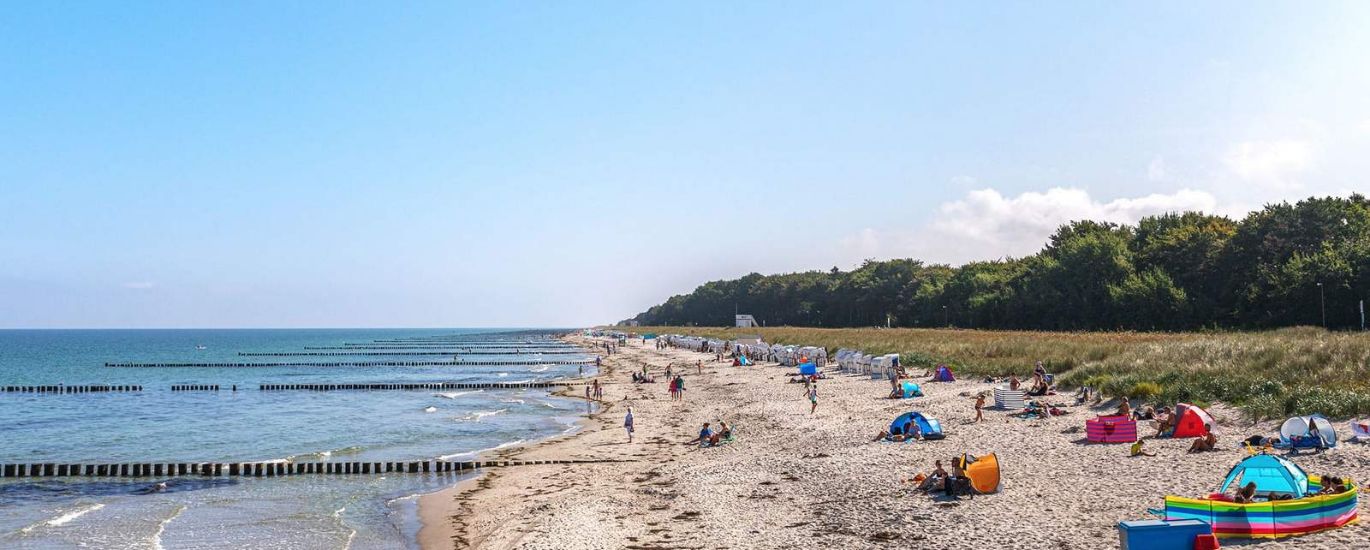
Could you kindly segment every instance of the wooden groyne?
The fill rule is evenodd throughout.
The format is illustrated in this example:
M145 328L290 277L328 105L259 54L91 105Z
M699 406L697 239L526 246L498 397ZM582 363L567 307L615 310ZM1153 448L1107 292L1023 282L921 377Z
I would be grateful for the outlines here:
M143 390L142 385L43 385L41 386L3 386L3 392L8 393L52 393L65 394L88 393L123 392L139 392Z
M308 384L263 384L258 386L261 391L288 391L292 390L311 391L333 391L356 390L371 391L394 390L447 390L470 389L547 389L575 385L583 385L583 382L564 382L542 381L543 382L473 383L365 383L331 384L312 383Z
M217 385L171 385L171 391L175 392L198 391L211 391L216 392L221 390L221 386L216 384ZM231 391L237 391L236 385L231 386Z
M314 361L300 362L264 362L260 363L248 362L186 363L105 363L104 367L117 368L259 368L282 367L383 367L400 366L413 367L436 366L536 366L581 365L594 364L594 359L580 360L530 361L469 361L465 360L451 361L356 361L318 362Z
M314 474L335 475L406 473L460 472L493 467L513 467L538 465L585 464L618 462L614 460L569 459L564 460L512 461L505 460L479 461L448 461L442 460L363 462L271 462L227 463L120 463L98 464L72 463L39 463L5 464L0 467L0 478L57 477L164 477L187 476L220 477L279 477Z
M316 351L300 352L239 352L238 356L264 356L275 357L298 356L449 356L461 354L482 355L559 355L577 354L588 355L589 353L578 350L517 351L509 351L505 350L493 351L464 350L455 352L433 351L413 351L409 352L385 351L339 352L335 351L323 352Z

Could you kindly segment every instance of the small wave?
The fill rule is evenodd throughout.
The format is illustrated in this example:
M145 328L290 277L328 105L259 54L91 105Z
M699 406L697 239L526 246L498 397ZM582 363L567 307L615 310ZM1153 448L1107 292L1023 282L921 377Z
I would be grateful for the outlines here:
M496 374L499 377L506 377L510 374L507 372L501 372Z
M449 399L455 399L462 396L477 393L481 393L485 390L471 390L473 391L455 392L450 392L438 393L432 394L436 397L441 397Z
M472 457L483 453L500 450L512 446L523 444L525 440L520 439L518 440L502 443L494 447L487 448L478 450L447 455L439 456L438 459L443 460L449 460L460 457Z
M432 413L438 411L437 407L433 406L430 406L423 409L425 413Z
M535 367L529 370L532 372L544 372L550 369L550 366L542 365L544 366L542 366Z
M342 548L346 550L350 549L351 545L357 534L356 530L346 525L342 518L342 514L347 510L345 506L334 511L331 516L337 524L347 529L348 531L348 536Z
M184 505L180 505L170 516L160 522L157 529L151 537L151 544L154 549L159 550L163 549L161 542L161 536L165 530L166 526L184 512L187 507Z
M68 511L52 519L38 522L20 529L20 533L28 533L39 527L54 527L66 524L86 514L103 508L105 505L101 503L94 503Z
M458 418L459 421L479 421L484 418L490 416L501 414L509 410L506 408L492 411L476 411Z
M504 403L508 403L523 404L527 402L522 399L511 398L509 399L501 399L500 401Z

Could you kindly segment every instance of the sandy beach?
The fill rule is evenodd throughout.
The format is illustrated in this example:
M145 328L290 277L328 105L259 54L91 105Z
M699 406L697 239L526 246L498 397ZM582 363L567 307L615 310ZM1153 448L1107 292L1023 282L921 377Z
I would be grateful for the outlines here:
M1161 507L1163 495L1201 496L1215 490L1230 467L1247 454L1237 443L1251 434L1273 434L1277 420L1254 425L1220 404L1209 409L1219 424L1219 451L1187 455L1191 440L1147 439L1146 448L1159 456L1128 458L1128 446L1084 443L1084 421L1113 410L1113 404L1068 406L1068 414L1047 420L1024 420L987 408L984 422L974 423L973 395L992 385L963 379L952 383L922 382L925 398L887 400L888 382L838 373L820 382L819 408L812 416L801 385L787 382L791 370L770 364L742 368L713 362L710 355L672 349L661 351L632 341L604 361L605 403L578 433L529 446L500 450L493 457L527 460L576 458L624 460L614 463L487 469L481 477L420 499L421 545L430 550L457 548L961 548L1084 549L1116 547L1118 521L1148 519L1146 509ZM908 479L959 453L998 453L1003 481L999 493L948 501L917 492ZM1345 442L1322 454L1302 454L1292 459L1307 471L1370 480L1370 446ZM891 419L912 409L940 418L948 435L945 440L896 443L870 441ZM1254 543L1224 539L1224 546L1248 544L1261 548L1338 549L1362 547L1368 534L1361 524L1302 537ZM683 402L670 401L666 383L631 384L628 373L646 366L659 377L669 363L685 370L687 391ZM704 422L734 424L739 440L716 449L686 445ZM626 404L634 406L636 442L628 444L621 424ZM1341 438L1351 435L1344 421L1336 423ZM1053 403L1074 404L1073 396L1052 398ZM696 371L695 361L705 361L702 375Z

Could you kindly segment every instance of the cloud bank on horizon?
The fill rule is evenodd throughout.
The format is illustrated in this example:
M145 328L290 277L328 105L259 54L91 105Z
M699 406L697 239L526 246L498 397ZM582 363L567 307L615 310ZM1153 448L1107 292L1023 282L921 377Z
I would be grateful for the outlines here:
M1169 211L1197 210L1237 217L1271 202L1370 191L1370 3L1256 4L1220 1L1188 6L1133 4L971 5L747 3L719 10L687 5L626 5L596 12L582 5L351 6L327 11L303 4L263 6L160 4L69 6L24 3L0 20L0 243L0 327L576 326L622 319L711 279L856 265L866 258L908 257L955 264L1034 253L1060 224L1085 218L1122 223Z

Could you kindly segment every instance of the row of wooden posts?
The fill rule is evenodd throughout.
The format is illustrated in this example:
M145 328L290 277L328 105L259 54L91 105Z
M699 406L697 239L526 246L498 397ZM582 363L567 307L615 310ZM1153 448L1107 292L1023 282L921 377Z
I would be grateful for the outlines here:
M544 389L583 384L584 382L549 381L537 382L502 382L468 383L437 382L423 383L366 383L332 384L313 383L309 384L259 384L258 389L262 391L288 391L293 390L314 391L369 390L440 390L473 389ZM130 392L143 391L143 386L77 386L57 385L55 386L3 386L4 393L29 393L62 394L113 392ZM225 388L216 384L184 384L170 386L172 392L205 391L220 391L227 389L234 392L238 391L237 385L232 385Z
M581 365L595 363L593 359L580 360L528 361L468 361L464 360L444 361L376 361L338 362L272 362L255 363L251 362L183 363L105 363L104 367L119 368L234 368L305 367L350 367L405 366L499 366L544 365Z
M588 354L584 350L552 350L540 351L536 350L464 351L378 351L344 352L337 351L325 352L316 351L304 352L239 352L238 356L448 356L463 353L475 355L521 355L544 354L548 355L557 354Z
M64 394L75 393L133 392L142 391L144 386L138 385L39 385L37 386L3 386L3 392L8 393L60 393Z
M362 474L451 472L467 471L489 467L508 467L538 465L577 464L614 462L610 460L569 459L563 460L503 461L499 460L459 462L440 460L385 462L285 462L221 463L158 463L68 464L45 463L7 464L0 466L0 478L43 477L161 477L194 475L212 477L279 477L310 474L332 474L339 475Z

